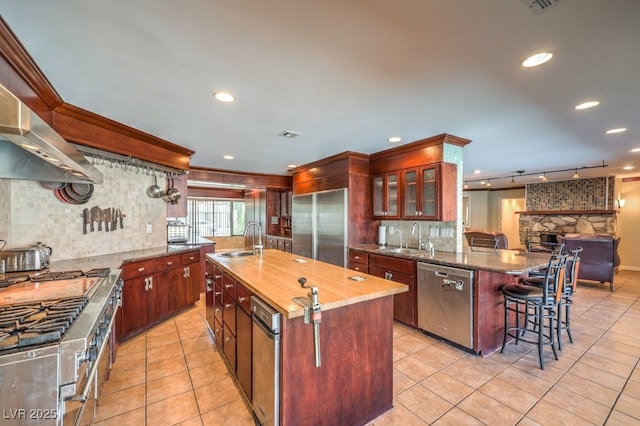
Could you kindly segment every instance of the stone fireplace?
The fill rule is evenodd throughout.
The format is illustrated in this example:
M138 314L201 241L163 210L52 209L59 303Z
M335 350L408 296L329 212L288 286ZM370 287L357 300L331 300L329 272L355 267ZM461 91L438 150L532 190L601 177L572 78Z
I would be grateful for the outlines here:
M555 182L531 184L526 184L525 195L526 211L519 212L519 230L520 244L526 247L530 243L537 243L544 242L553 235L571 233L595 233L616 234L616 210L614 210L614 177L602 177Z

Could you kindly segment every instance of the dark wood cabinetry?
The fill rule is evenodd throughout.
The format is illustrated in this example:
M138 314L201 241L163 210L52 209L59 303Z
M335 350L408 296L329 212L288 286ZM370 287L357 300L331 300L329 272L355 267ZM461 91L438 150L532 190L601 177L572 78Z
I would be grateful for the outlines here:
M455 164L447 163L439 163L418 168L409 169L402 171L403 199L403 219L417 219L437 221L455 221L457 216L457 192L456 188L457 182L457 168Z
M388 256L367 253L354 250L349 250L349 268L358 271L404 284L408 285L409 289L407 292L393 295L393 303L394 319L417 328L417 295L416 272L416 262L411 260Z
M285 238L268 235L266 239L266 249L275 249L291 253L292 251L292 242L291 238Z
M195 302L194 293L199 299L199 292L200 278L196 279L185 272L195 270L200 275L199 259L199 251L195 250L182 254L174 254L127 263L122 266L124 283L122 302L122 310L119 333L123 339L133 336Z
M236 375L239 383L248 398L251 398L252 386L252 325L250 305L250 298L252 294L245 286L233 279L233 277L212 262L206 262L206 270L205 275L208 287L206 298L207 303L205 309L207 322L214 335L216 343L221 350L230 368Z
M237 296L236 347L237 367L236 371L238 380L247 397L251 399L252 391L252 325L250 305L250 298L252 294L249 290L240 283L238 283L236 288Z
M401 212L399 207L400 189L400 185L399 172L393 172L372 176L373 217L377 219L399 219Z
M349 250L348 257L348 268L361 272L365 273L369 273L369 254L352 250Z
M267 235L286 237L291 237L291 214L292 192L291 190L267 190L266 193Z
M445 161L444 144L464 146L471 141L451 135L443 134L387 150L375 153L370 156L370 172L372 176L372 185L373 219L398 219L444 221L455 221L457 217L457 165ZM394 187L397 179L397 188Z

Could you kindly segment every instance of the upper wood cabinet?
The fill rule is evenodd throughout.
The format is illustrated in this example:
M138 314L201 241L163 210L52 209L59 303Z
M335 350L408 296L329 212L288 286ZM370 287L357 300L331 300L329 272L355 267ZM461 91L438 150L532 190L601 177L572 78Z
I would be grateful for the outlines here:
M453 145L463 147L471 141L447 134L442 134L436 136L375 153L370 156L370 171L372 178L372 218L377 219L398 219L444 221L455 221L457 217L457 164L444 162L446 145Z
M400 219L399 195L400 189L400 172L391 172L372 177L372 184L373 192L372 196L373 204L373 217L377 219Z
M439 163L432 165L404 170L402 174L403 202L403 218L410 219L417 219L437 221L455 221L457 216L457 168L455 164L447 163Z

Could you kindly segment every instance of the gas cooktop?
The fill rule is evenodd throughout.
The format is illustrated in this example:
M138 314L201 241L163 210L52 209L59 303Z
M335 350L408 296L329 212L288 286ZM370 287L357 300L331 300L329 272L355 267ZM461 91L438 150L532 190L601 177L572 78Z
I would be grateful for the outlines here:
M44 270L32 273L19 272L15 273L7 274L2 278L0 278L0 289L8 287L12 285L29 281L30 282L56 281L73 279L84 276L87 277L107 277L110 272L110 268L98 268L83 272L79 270L69 271L60 271L52 272L48 270Z

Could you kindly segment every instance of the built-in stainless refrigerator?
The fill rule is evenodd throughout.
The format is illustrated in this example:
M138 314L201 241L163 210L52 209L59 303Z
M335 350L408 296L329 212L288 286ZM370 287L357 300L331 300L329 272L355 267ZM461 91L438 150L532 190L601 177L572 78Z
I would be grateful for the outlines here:
M326 191L292 196L292 253L340 266L347 266L347 251L348 189L343 189Z

